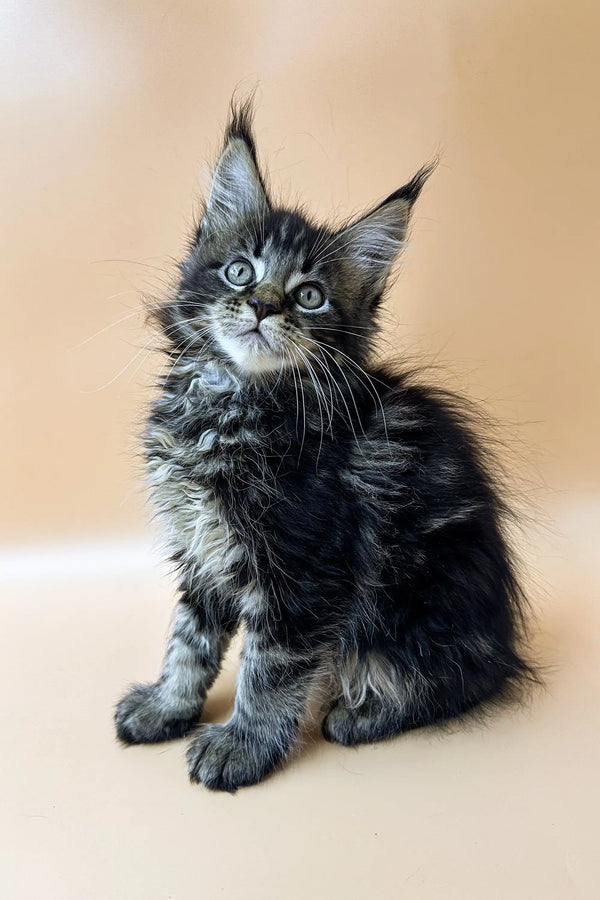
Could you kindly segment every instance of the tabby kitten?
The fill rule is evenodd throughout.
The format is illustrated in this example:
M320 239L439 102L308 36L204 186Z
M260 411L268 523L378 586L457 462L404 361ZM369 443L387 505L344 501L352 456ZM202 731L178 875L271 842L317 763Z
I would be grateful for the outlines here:
M196 728L228 643L242 622L246 631L234 711L227 724L204 724L193 735L187 755L191 780L227 792L260 781L283 761L294 745L310 689L320 680L330 687L322 729L325 739L347 745L378 741L421 726L455 717L515 686L529 669L516 648L522 625L522 600L502 528L504 510L479 444L457 398L369 363L379 307L391 268L405 240L411 210L431 169L427 168L369 212L340 229L317 227L301 213L274 206L257 162L249 103L234 107L203 215L182 268L179 290L157 310L170 362L147 424L146 453L151 490L180 578L180 597L161 673L156 683L136 686L117 704L116 732L124 743L152 743L181 737Z

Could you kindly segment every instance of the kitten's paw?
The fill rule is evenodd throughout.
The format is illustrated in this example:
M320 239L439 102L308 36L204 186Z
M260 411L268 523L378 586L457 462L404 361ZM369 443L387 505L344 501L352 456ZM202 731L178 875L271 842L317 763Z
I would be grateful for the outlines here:
M213 790L234 792L239 788L257 783L275 768L280 758L279 754L271 753L257 741L247 737L242 738L229 723L204 725L192 741L186 754L191 782L201 783Z
M356 717L356 711L348 708L339 701L330 711L323 721L321 729L324 737L327 741L332 742L339 743L345 746L350 746L360 742L357 740Z
M115 723L118 738L125 744L155 743L183 737L193 729L199 720L202 708L201 703L194 709L176 710L166 702L158 684L135 685L130 692L124 696L117 706L115 713Z
M389 738L403 731L405 727L400 711L388 705L383 705L375 699L356 708L350 708L340 701L335 704L323 721L322 726L322 733L326 740L348 746L364 743L370 743Z

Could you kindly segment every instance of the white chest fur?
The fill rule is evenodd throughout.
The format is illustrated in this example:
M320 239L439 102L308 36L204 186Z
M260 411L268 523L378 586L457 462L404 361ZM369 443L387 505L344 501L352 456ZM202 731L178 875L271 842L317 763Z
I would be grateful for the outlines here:
M260 587L250 543L241 539L230 526L224 511L212 485L215 473L219 471L224 450L223 443L230 445L232 441L230 435L224 443L215 429L204 430L196 441L178 442L166 426L151 426L148 435L148 479L154 502L170 551L177 553L186 566L190 566L199 581L222 593L235 596L244 612L248 612L260 603L263 592ZM247 574L240 579L241 571ZM253 573L250 579L247 571Z

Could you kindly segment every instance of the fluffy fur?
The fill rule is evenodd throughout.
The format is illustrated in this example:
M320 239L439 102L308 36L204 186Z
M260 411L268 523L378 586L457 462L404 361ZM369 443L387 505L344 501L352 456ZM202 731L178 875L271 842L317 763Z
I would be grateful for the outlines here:
M392 266L405 241L410 212L429 173L427 168L365 215L339 229L317 226L300 213L274 206L258 164L248 104L233 111L204 212L182 268L179 292L156 310L171 362L148 420L146 450L150 488L180 575L180 599L162 671L156 684L134 687L116 708L117 734L126 743L156 742L182 736L195 727L231 636L243 621L247 631L233 715L228 723L201 725L187 750L190 778L211 788L232 791L261 780L284 760L295 742L310 688L322 678L330 687L322 730L326 739L348 745L375 741L459 715L505 693L530 672L518 650L523 620L521 595L503 529L505 511L479 441L458 398L369 362L378 308ZM311 303L324 300L318 308L302 306L308 289Z

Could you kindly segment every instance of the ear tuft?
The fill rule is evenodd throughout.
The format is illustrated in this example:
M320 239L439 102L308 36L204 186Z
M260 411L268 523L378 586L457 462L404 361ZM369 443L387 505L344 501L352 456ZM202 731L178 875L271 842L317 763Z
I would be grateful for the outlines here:
M257 162L256 153L256 147L253 133L254 107L254 93L243 100L238 101L234 96L231 101L230 105L229 120L225 130L224 146L226 146L229 140L235 139L239 139L244 141L252 155L255 162Z
M424 185L439 163L439 159L437 157L421 168L408 183L389 196L381 205L382 206L391 201L397 199L403 199L407 201L412 205L416 201L420 194Z

